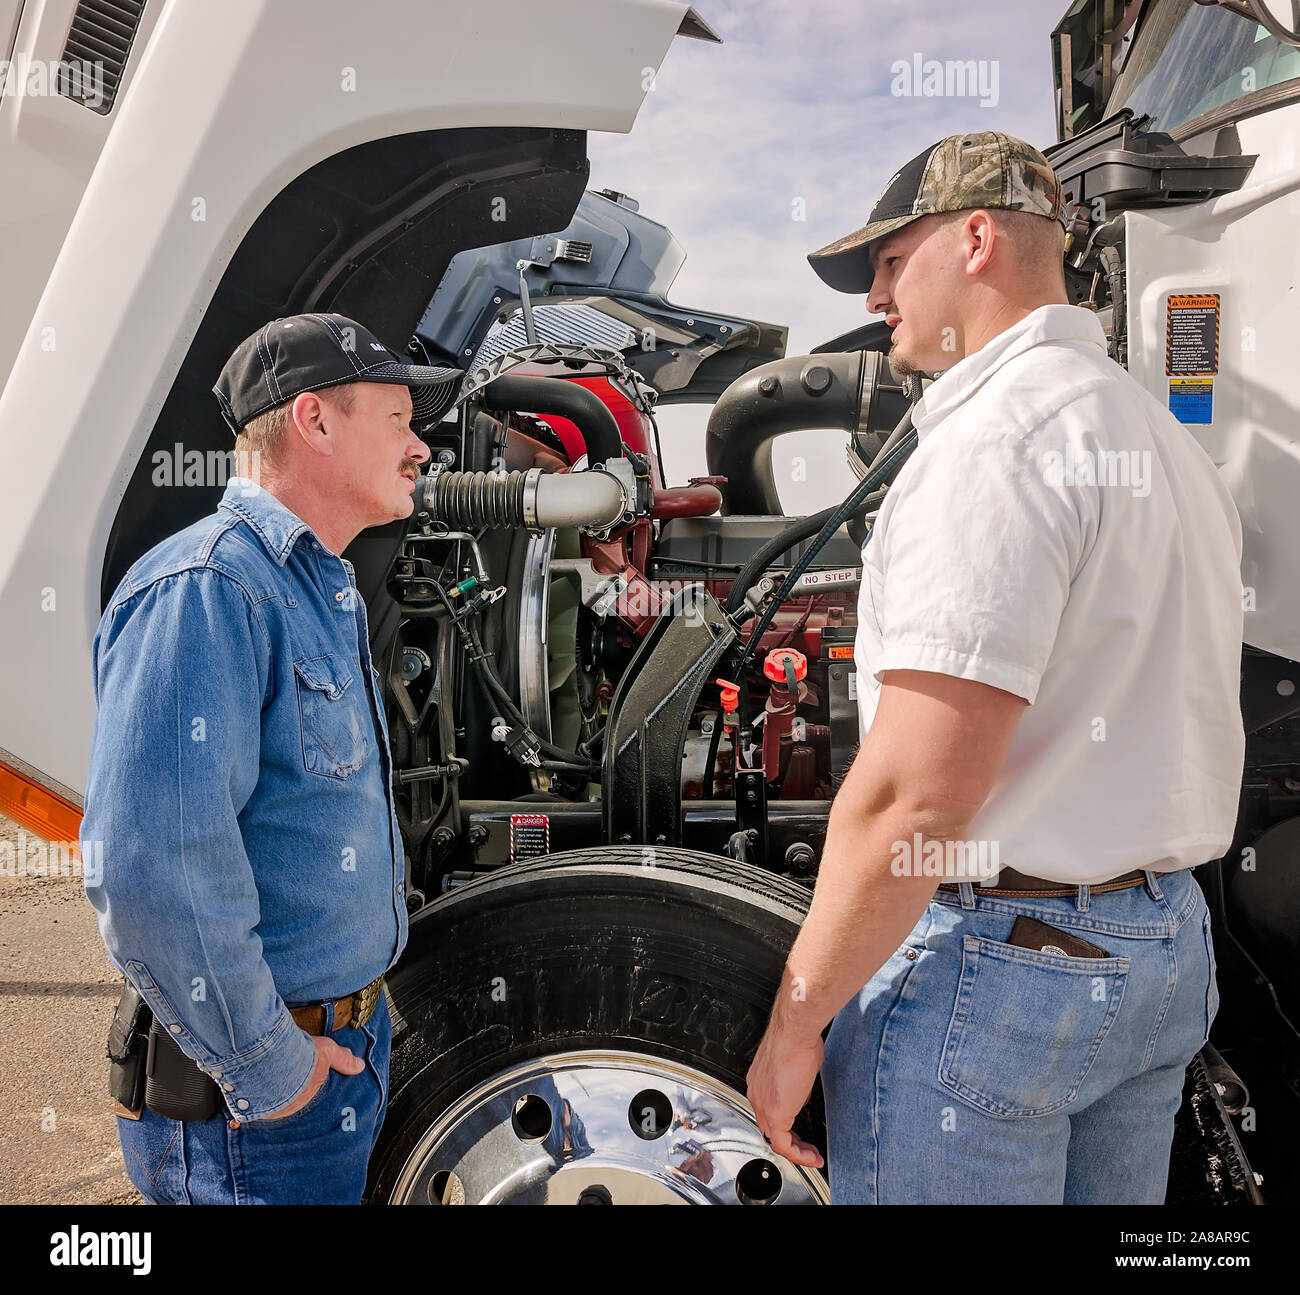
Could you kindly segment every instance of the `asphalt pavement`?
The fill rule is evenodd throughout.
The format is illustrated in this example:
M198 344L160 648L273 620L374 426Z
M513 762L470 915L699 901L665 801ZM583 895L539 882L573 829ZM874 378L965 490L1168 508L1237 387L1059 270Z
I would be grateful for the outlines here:
M0 1139L0 1203L137 1204L141 1201L125 1173L107 1086L106 1038L122 982L106 957L80 877L0 876ZM0 842L21 843L19 825L0 814Z

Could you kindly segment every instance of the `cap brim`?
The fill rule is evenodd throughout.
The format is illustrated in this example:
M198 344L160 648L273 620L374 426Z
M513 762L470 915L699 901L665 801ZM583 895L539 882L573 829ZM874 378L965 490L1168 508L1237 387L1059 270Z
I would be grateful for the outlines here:
M872 222L807 256L808 262L825 284L838 291L853 294L864 294L870 291L874 280L874 268L870 260L871 244L922 217L917 214L909 214Z
M412 424L426 425L440 420L454 402L464 377L463 371L450 366L405 364L393 361L368 370L359 380L408 386L412 397Z

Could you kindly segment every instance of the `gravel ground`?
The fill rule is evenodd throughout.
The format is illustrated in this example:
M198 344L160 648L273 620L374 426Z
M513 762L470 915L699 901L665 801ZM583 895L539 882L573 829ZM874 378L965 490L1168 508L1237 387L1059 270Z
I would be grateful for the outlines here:
M122 982L107 959L79 877L0 877L0 1128L0 1203L141 1204L124 1170L107 1085L106 1035ZM19 842L20 825L0 814L0 841Z

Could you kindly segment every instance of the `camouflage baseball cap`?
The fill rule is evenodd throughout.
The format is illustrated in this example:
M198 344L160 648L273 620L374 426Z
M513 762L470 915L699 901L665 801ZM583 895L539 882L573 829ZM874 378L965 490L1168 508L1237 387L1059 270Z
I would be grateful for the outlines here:
M863 227L808 255L809 263L823 281L840 292L864 294L870 290L875 274L870 258L871 243L925 215L978 208L1023 210L1058 219L1063 201L1061 184L1044 155L1026 142L999 132L985 131L947 136L912 159L890 179Z

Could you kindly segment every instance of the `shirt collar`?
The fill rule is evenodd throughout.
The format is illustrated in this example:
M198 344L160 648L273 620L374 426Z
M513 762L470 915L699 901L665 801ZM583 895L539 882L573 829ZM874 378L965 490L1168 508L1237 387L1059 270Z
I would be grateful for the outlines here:
M317 538L307 523L299 518L268 490L245 478L233 476L228 479L225 491L218 507L229 510L247 523L262 542L278 565L283 566L299 537L305 533Z
M1106 337L1094 312L1077 306L1050 304L1038 307L1018 322L994 337L977 351L961 360L932 383L914 409L913 420L920 441L925 434L967 400L1007 362L1035 346L1055 342L1091 343L1106 351Z

